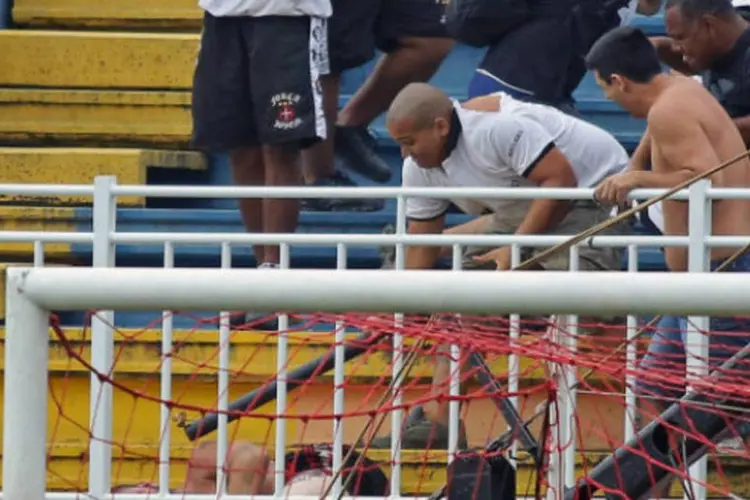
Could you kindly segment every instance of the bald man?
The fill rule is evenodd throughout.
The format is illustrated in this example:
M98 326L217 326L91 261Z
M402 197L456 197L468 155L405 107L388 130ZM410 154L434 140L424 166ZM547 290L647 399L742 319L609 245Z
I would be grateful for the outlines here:
M603 130L552 107L523 102L501 93L475 99L462 106L452 100L439 89L426 84L412 84L405 88L393 102L387 116L387 126L390 133L400 145L403 158L403 185L407 187L511 187L535 187L550 188L593 187L612 174L621 172L627 166L628 156L613 136ZM608 218L610 212L591 201L535 200L531 201L488 199L470 197L446 199L410 197L406 203L409 233L487 234L492 233L573 235ZM402 435L404 448L447 448L448 398L424 408L424 418L412 419ZM496 248L467 248L464 257L464 267L506 270L511 268L511 252L509 247ZM583 270L613 270L621 268L622 250L581 247L579 267ZM408 247L404 266L409 269L431 269L441 255L448 255L451 250L435 247ZM445 229L445 214L452 202L464 212L480 216L464 225ZM436 393L448 393L449 360L439 358L433 382ZM566 252L545 259L541 264L546 270L566 270L570 261ZM390 448L390 436L374 440L373 447ZM521 249L524 260L543 249ZM609 234L622 234L627 228L617 226ZM465 437L462 432L460 446L465 446Z

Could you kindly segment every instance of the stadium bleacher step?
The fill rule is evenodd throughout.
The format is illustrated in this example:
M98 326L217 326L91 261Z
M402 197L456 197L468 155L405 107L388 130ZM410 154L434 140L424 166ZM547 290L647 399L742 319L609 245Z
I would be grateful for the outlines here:
M115 334L115 372L116 378L114 424L115 442L127 441L131 446L158 446L159 394L159 370L162 363L160 330L118 329ZM90 361L90 330L79 328L65 328L63 342L54 330L50 330L50 355L51 397L65 398L64 422L53 417L61 412L56 405L50 405L51 442L71 443L84 438L88 419L90 372L79 360ZM201 415L191 408L212 408L216 403L216 387L218 340L217 330L175 330L174 335L172 392L175 403L173 416L178 420L191 421ZM387 393L392 363L382 352L356 358L346 365L345 411L361 413L347 419L344 434L345 443L355 442L370 410L376 408L382 396ZM267 383L277 371L276 360L277 354L276 333L243 331L233 333L230 344L231 400ZM608 437L621 436L624 425L622 403L618 397L604 397L583 391L578 395L582 426L599 429L582 436L584 449L608 449ZM288 394L287 405L289 415L332 415L333 376L330 372ZM505 424L490 399L480 398L465 405L465 417L470 445L480 446L493 436L504 433ZM329 333L291 332L289 336L289 370L330 352L333 347L333 336ZM543 389L547 377L541 360L520 358L521 387L529 390L520 399L521 413L528 418L548 396ZM290 418L287 435L290 442L321 441L333 440L331 420L316 418L306 420ZM253 411L253 418L242 419L232 426L233 435L257 443L266 443L271 424L261 416L273 414L274 402ZM429 387L432 368L427 358L417 362L404 382L404 401L413 401L424 397ZM508 359L505 355L487 359L492 371L502 382L507 376ZM605 382L607 390L622 389L622 380L595 375L590 381L593 388ZM175 423L174 446L181 447L189 442ZM481 386L469 383L468 392L481 391ZM391 420L385 419L383 432L389 428ZM0 340L4 340L5 331L0 329ZM538 433L538 423L531 427ZM0 356L0 369L5 366Z
M159 444L159 376L161 337L159 330L117 330L115 351L117 386L114 391L113 442L126 444L124 449L116 446L113 454L116 483L135 483L151 479ZM48 489L69 488L86 475L78 475L86 468L82 460L88 442L89 396L90 373L77 359L89 360L89 332L78 327L63 330L64 344L52 329L49 367L51 372L48 440L50 453ZM174 336L172 395L176 404L173 408L171 455L173 464L172 487L180 487L185 471L185 461L192 446L179 427L180 422L191 420L199 415L196 411L181 409L180 405L210 408L216 404L216 358L218 334L215 330L176 330ZM578 476L603 459L613 442L619 442L624 424L622 397L580 391L578 397L577 423L580 429ZM288 394L287 444L331 442L333 427L330 420L296 418L292 415L331 414L333 381L329 374ZM259 332L234 333L230 345L230 366L233 373L230 390L230 400L260 385L276 372L276 335ZM344 442L352 443L369 417L366 410L374 408L387 385L381 374L391 372L390 362L380 353L349 363L346 378L345 405L347 413L363 409L364 416L347 417L344 427ZM404 450L404 490L409 493L428 493L445 479L445 453ZM505 431L505 424L489 400L481 398L466 405L465 420L470 446L478 447ZM271 402L230 426L230 436L268 446L273 446L274 426L269 416L275 411ZM295 332L289 336L290 369L331 350L333 343L331 334ZM727 481L735 494L750 493L747 461L721 456L721 473L711 468L709 480ZM404 401L423 397L429 382L426 362L422 361L415 366L412 377L405 379ZM546 377L539 360L520 358L521 387L542 387ZM527 418L546 397L542 390L521 400L522 413ZM519 493L530 484L533 466L520 454ZM507 358L499 357L489 362L493 371L501 380L507 372ZM367 452L373 460L387 463L389 450ZM607 378L603 385L609 393L622 388L621 382ZM531 432L538 436L541 422L531 425ZM387 432L391 420L386 417L381 432Z
M71 88L182 90L191 88L193 70L196 60L199 38L197 34L171 34L69 31L5 30L0 32L0 67L4 69L0 74L0 86L16 87Z
M109 0L105 2L97 0L14 0L13 19L17 25L27 27L48 27L87 28L152 29L150 30L173 29L199 30L202 13L194 0L162 0L158 2L151 0Z
M169 175L175 184L179 184L180 174L184 171L204 171L207 167L207 160L201 153L185 151L101 148L0 148L0 177L6 182L15 182L49 184L92 184L95 177L101 175L112 175L117 177L118 183L143 185L148 183L149 169L170 169ZM0 204L9 205L33 205L37 207L47 205L53 206L91 204L91 197L74 196L35 197L0 194ZM145 206L144 197L118 197L118 205L129 206Z
M187 209L159 209L119 208L117 230L122 232L213 233L243 233L244 229L238 211L230 209L215 210ZM0 230L42 230L90 232L92 225L92 211L90 207L0 207ZM395 210L385 210L375 213L318 213L310 212L302 213L298 231L303 233L352 234L377 234L395 221ZM146 244L129 243L117 245L117 265L124 266L162 267L163 263L163 244L155 243ZM220 265L220 244L175 244L175 264L180 267L215 267ZM295 245L291 247L292 266L307 268L324 267L335 268L336 256L335 243L328 246L315 246ZM91 261L91 245L87 243L65 244L46 245L47 257L55 259L67 259L87 263ZM348 264L350 268L379 268L381 264L378 248L374 246L352 246L348 252ZM639 262L642 270L664 270L663 256L657 248L645 248L640 251ZM23 255L23 261L31 261L32 244L1 243L0 248L0 259L11 259ZM232 264L236 267L253 266L254 262L249 246L233 245L232 250ZM466 217L451 215L448 223L464 221Z
M190 115L190 96L189 92L165 91L68 90L52 89L16 89L0 88L0 144L15 146L57 146L84 145L88 147L153 147L183 149L188 148L192 125Z

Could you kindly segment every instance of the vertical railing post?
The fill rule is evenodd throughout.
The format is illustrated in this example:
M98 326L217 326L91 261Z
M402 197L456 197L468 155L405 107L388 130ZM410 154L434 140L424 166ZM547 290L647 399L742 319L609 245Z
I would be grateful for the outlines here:
M394 379L392 404L395 408L392 414L391 447L391 496L401 496L402 471L401 454L401 433L403 422L403 411L399 407L402 402L401 386L404 380L401 373L404 363L403 335L398 331L403 325L403 314L398 313L394 317L394 324L396 332L393 337L393 363L392 372ZM397 196L397 207L396 234L402 236L406 234L406 200L404 196ZM395 260L395 270L402 271L405 267L405 245L399 241L396 245Z
M625 405L624 434L624 439L627 442L634 437L637 431L638 416L637 405L638 404L634 388L636 381L635 370L637 363L637 344L635 336L638 332L638 318L633 315L628 315L626 325L627 333L626 362ZM639 262L638 245L632 244L627 246L628 266L627 272L634 273L638 272Z
M114 370L113 363L114 342L113 331L114 311L100 311L92 317L91 330L91 363L93 371L90 377L90 422L89 465L89 494L95 498L100 498L109 493L111 484L111 452L113 409L113 393L111 384L105 379L100 378L100 373L112 378ZM112 176L97 176L94 182L93 211L92 230L93 234L92 263L93 267L112 267L115 262L115 249L110 235L116 229L116 200L112 193L112 189L116 184L116 178Z
M692 185L689 189L689 207L688 224L689 228L688 259L688 271L692 273L710 272L710 252L707 248L706 239L711 233L712 206L707 192L711 184L709 180L700 180ZM685 343L687 381L689 390L692 381L704 378L708 375L709 341L708 332L710 328L709 317L703 316L698 317L690 316L687 321L688 325ZM690 466L686 481L685 499L706 498L707 457L705 456Z
M333 411L334 415L333 436L333 471L342 471L343 465L344 414L345 410L345 359L346 323L338 317L335 324L334 355L334 374ZM337 270L346 272L348 250L346 245L339 243L337 247ZM331 493L334 498L340 498L343 484L341 474L337 474Z
M25 297L22 291L24 276L19 270L8 269L6 290L6 324L3 416L3 456L2 485L4 498L18 500L35 500L44 498L46 486L46 462L48 367L49 337L49 314Z

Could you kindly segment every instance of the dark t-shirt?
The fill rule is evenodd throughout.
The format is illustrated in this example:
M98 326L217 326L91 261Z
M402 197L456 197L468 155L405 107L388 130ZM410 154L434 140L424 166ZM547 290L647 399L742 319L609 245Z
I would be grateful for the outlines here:
M712 67L701 74L705 88L719 101L731 117L735 118L750 115L750 27L740 37L731 51L716 61Z

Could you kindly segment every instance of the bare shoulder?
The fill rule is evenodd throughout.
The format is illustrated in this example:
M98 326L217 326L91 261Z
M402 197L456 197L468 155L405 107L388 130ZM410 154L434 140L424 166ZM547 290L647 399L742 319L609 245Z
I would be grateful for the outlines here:
M664 92L654 104L648 114L647 121L650 132L654 135L660 135L674 133L678 131L684 132L684 130L700 123L701 107L700 103L708 94L701 84L689 78L681 78L677 83Z

